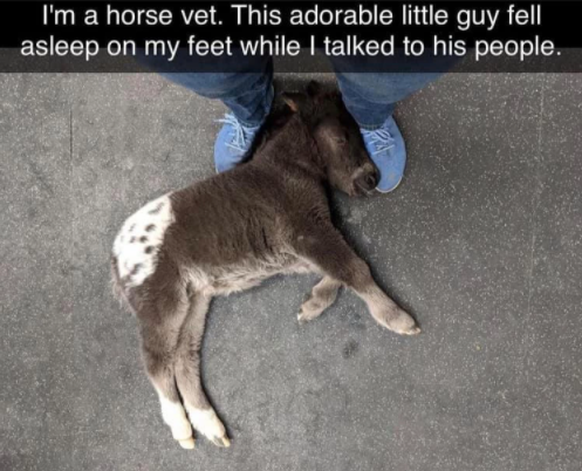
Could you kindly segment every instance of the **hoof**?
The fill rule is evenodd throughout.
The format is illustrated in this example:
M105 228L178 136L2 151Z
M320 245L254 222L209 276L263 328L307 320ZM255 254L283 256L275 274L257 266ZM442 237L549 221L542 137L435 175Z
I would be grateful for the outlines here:
M411 336L417 335L421 333L421 330L419 326L415 326L409 330L405 332L402 332L402 335L406 335Z
M318 317L325 309L320 306L316 306L315 308L306 308L305 305L302 305L301 310L297 316L298 323L301 325L311 321Z
M179 440L178 442L183 449L187 449L190 450L195 448L195 441L193 437L190 437L190 438L182 440Z
M417 335L422 331L412 316L402 310L398 310L395 312L390 312L379 321L379 323L388 329L400 335L405 335L410 336Z
M301 325L305 324L309 320L302 311L297 315L297 320L299 325Z
M214 443L216 446L226 448L230 447L231 443L229 438L225 436L223 437L215 437L211 439L212 443Z

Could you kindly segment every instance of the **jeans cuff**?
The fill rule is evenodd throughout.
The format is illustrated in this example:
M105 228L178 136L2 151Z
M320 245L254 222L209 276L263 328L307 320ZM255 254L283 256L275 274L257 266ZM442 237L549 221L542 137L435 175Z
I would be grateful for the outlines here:
M231 110L239 122L245 127L257 127L262 125L265 121L271 110L273 104L274 98L274 87L271 81L268 87L264 100L263 113L261 118L257 121L248 121L240 118L235 112Z
M389 119L391 115L389 115L379 124L362 124L358 123L359 128L362 130L370 131L374 131L381 128L385 122Z

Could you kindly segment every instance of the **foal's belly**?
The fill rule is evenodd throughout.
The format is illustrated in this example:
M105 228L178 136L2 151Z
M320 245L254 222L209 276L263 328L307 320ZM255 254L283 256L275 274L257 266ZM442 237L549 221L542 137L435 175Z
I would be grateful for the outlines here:
M194 266L188 268L188 278L194 289L210 296L225 295L246 290L256 286L266 279L279 274L308 273L316 271L314 267L308 262L291 255L286 255L275 256L259 260L247 260L235 265L205 268Z

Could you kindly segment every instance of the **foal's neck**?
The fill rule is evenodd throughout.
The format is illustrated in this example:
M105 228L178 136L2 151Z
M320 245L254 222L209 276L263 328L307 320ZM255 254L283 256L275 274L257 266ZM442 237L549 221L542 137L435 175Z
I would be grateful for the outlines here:
M325 179L326 174L324 161L321 155L311 129L305 122L301 116L297 114L291 117L283 126L272 134L264 145L258 149L253 159L255 161L262 161L267 162L278 167L282 170L300 170L318 179Z

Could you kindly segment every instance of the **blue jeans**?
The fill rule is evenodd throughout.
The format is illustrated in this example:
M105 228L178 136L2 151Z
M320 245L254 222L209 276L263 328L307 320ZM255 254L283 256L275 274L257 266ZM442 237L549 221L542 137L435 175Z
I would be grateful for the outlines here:
M271 60L267 58L264 62L263 73L236 72L232 73L162 73L162 75L202 96L221 100L245 126L258 126L268 114L273 97L272 90L273 68ZM361 128L372 130L380 127L393 113L396 103L439 77L442 73L352 73L336 72L339 87L346 107ZM260 70L255 65L254 70Z

